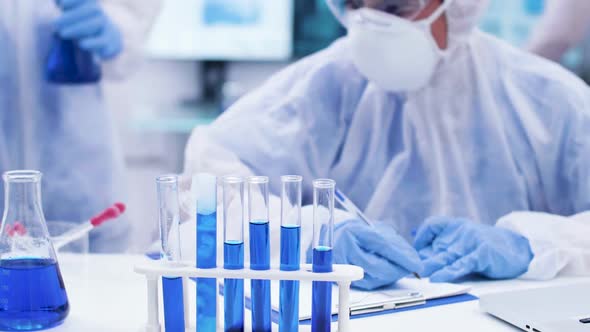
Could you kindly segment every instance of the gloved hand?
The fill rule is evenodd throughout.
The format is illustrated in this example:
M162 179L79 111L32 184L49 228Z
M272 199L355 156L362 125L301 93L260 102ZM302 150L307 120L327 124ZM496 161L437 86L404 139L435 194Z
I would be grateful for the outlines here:
M414 244L424 262L424 267L423 275L429 277L432 282L449 282L473 273L494 279L504 279L515 278L526 272L533 256L528 239L507 229L474 223L464 219L438 217L429 219L417 232Z
M351 286L365 290L371 290L390 285L413 272L420 272L423 266L417 253L407 241L397 234L393 227L382 223L377 223L372 227L359 220L352 220L336 225L334 233L334 243L333 254L334 262L338 264L350 264L362 267L365 271L364 279L354 282Z
M118 55L123 49L123 43L120 31L111 21L104 12L97 0L57 0L57 4L61 8L63 13L56 23L56 28L59 36L65 39L73 39L78 41L79 47L95 54L103 60L111 59Z

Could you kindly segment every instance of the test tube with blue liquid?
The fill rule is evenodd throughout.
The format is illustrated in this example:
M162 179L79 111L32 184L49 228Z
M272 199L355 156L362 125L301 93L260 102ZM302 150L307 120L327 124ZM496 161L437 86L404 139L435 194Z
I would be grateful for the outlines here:
M335 181L328 179L318 179L313 181L313 200L314 204L313 215L313 254L312 269L314 273L327 273L332 272L332 255L333 241L334 219L334 203ZM313 281L312 290L312 332L331 332L332 284L329 282Z
M161 260L166 264L173 266L180 265L181 252L180 251L180 237L179 226L180 212L178 194L178 177L175 175L164 175L156 179L158 198L159 221L160 229L161 251ZM165 332L185 332L184 316L183 285L182 277L171 277L167 276L162 278L165 330Z
M195 176L193 180L193 185L196 190L196 226L197 224L196 235L197 250L196 255L196 264L197 268L206 269L216 268L217 230L217 178L210 174L200 173ZM196 323L198 332L212 332L216 331L217 323L216 315L217 305L217 294L216 279L212 278L197 278L196 284L197 302L197 318Z
M243 238L244 216L244 182L243 178L234 176L227 176L222 179L223 199L224 241L224 269L239 270L244 268L244 242ZM244 332L244 279L224 279L224 330L227 332Z
M287 175L281 177L282 190L281 191L281 222L280 245L280 269L284 271L296 271L300 269L300 253L301 221L302 177L295 175ZM280 285L279 318L279 332L297 332L299 328L299 281L293 281L281 280Z
M253 270L270 270L270 265L269 212L268 206L269 198L269 181L268 177L262 176L253 176L248 178L248 197L250 253L250 268ZM251 296L252 332L271 332L270 280L251 280Z

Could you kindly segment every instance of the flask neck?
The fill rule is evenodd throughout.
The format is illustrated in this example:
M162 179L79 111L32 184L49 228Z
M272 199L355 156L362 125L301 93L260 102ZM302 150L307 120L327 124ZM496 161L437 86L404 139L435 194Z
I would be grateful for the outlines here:
M41 200L41 173L33 171L13 171L4 174L5 190L5 209L3 214L2 223L3 229L10 225L12 230L18 234L26 232L29 236L40 237L48 237L45 219L43 214Z
M7 181L5 184L5 214L7 213L25 216L31 213L38 213L41 209L40 182L15 182Z

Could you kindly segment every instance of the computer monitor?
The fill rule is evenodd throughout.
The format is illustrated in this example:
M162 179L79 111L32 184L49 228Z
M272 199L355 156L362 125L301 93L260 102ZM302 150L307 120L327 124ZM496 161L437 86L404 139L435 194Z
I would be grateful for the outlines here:
M246 60L285 60L291 57L293 41L293 0L164 0L160 14L148 39L146 50L148 56L156 58L170 59L237 61Z

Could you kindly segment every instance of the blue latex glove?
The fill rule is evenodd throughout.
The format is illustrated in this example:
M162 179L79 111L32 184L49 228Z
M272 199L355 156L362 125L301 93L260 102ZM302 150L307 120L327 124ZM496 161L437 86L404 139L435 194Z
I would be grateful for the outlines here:
M122 37L119 29L115 26L104 12L97 0L57 0L58 6L62 9L63 13L56 23L56 28L59 36L65 39L70 39L77 40L80 48L91 52L104 60L112 59L122 51L123 47Z
M417 232L414 245L424 262L423 276L429 276L432 282L449 282L473 273L494 279L504 279L515 278L526 272L533 256L528 239L507 229L474 223L464 219L439 217L429 219Z
M352 220L336 225L334 233L334 243L333 254L334 262L338 264L350 264L362 267L365 271L364 279L354 282L351 286L365 290L371 290L390 285L413 272L420 272L423 266L418 254L407 241L400 236L391 226L381 223L377 223L372 227L359 220Z

